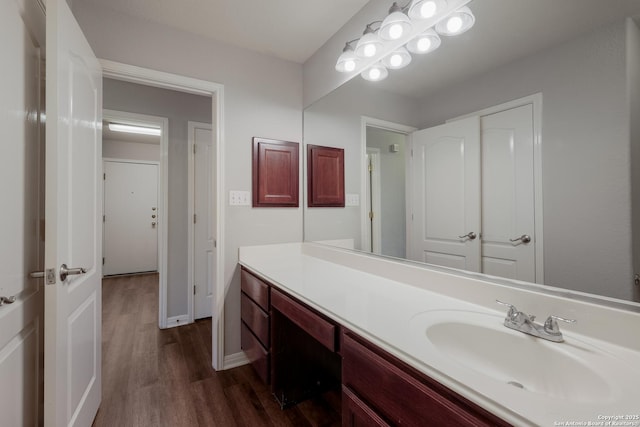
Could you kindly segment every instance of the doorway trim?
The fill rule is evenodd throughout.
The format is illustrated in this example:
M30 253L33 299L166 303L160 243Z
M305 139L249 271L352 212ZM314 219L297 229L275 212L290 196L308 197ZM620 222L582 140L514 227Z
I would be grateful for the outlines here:
M367 179L370 183L369 190L363 200L368 201L367 206L371 205L371 211L373 214L373 218L370 217L369 224L366 235L367 239L366 244L367 251L371 250L373 254L381 254L381 199L380 148L366 147L366 155L368 159L367 172Z
M224 266L225 238L223 231L225 222L225 205L221 202L221 198L224 193L224 123L224 85L217 83L183 76L102 59L99 59L103 69L103 77L199 95L211 96L212 102L212 122L215 151L216 155L216 210L218 220L216 224L216 238L217 242L216 261L217 266ZM214 285L214 303L212 321L212 365L215 370L224 370L224 268L218 268ZM191 288L187 286L185 292L192 292Z
M158 239L158 262L159 284L159 300L158 321L159 327L163 329L167 327L168 323L167 314L167 278L166 269L168 260L167 255L168 219L167 215L168 211L167 197L165 196L168 192L168 136L169 128L168 119L164 117L140 114L107 109L103 109L103 121L108 120L113 120L124 124L137 125L147 125L151 124L159 126L161 129L160 144L159 148L160 152L160 162L153 162L129 160L124 160L125 162L146 163L154 163L159 164L158 209L159 234ZM104 166L104 161L115 160L110 158L102 158ZM103 234L104 232L104 221L103 223ZM104 209L104 199L103 201L103 211Z
M447 120L446 123L474 116L482 117L523 106L531 104L533 111L533 151L534 165L533 169L534 173L534 204L535 242L536 246L535 251L535 272L536 276L535 283L544 284L543 219L543 201L542 178L542 116L543 94L541 92L503 103Z
M368 170L366 162L367 158L366 154L367 150L367 127L372 127L387 130L406 135L407 139L407 148L406 152L409 153L411 145L411 133L417 130L417 128L410 126L366 116L361 116L361 145L360 149L361 165L361 173L360 180L361 184L360 193L366 195L366 186ZM366 203L361 203L361 211L360 215L361 233L360 245L362 249L366 248L367 240L367 221L363 220L368 216ZM406 168L406 175L408 178L410 170ZM408 157L405 160L406 165L409 166ZM410 215L410 209L407 209L407 215ZM409 190L408 186L405 191ZM407 202L410 200L406 197Z

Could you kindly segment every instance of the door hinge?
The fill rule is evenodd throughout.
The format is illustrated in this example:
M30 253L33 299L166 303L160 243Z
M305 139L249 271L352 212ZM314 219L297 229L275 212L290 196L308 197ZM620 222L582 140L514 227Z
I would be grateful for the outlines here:
M106 215L103 215L103 223L106 222Z
M373 166L370 162L368 166L368 171L371 172L373 171Z
M217 240L214 240L214 248L217 248Z
M106 180L106 173L103 173L103 180Z
M374 216L374 214L371 210L369 213L369 219L372 220L373 220Z
M196 154L196 146L194 143L193 148L193 154Z
M193 294L196 295L196 285L194 285L193 288Z
M197 221L197 216L195 213L193 216L193 223L195 224Z
M106 264L105 263L105 257L103 257L102 260L102 265Z

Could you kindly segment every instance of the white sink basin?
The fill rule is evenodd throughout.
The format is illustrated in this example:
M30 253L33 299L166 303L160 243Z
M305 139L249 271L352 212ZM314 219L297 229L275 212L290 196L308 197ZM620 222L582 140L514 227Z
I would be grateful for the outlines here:
M423 312L410 320L414 339L423 340L427 351L435 351L448 361L455 363L462 369L471 371L519 392L535 393L550 398L582 403L593 402L601 403L612 398L611 387L608 380L591 367L594 357L600 359L608 354L595 347L574 339L568 339L563 343L554 343L506 328L503 324L504 317L478 312L447 310Z

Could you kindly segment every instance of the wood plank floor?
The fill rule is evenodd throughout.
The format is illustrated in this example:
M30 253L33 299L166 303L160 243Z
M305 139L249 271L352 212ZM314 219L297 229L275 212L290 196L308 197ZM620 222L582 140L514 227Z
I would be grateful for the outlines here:
M102 403L93 425L98 426L290 426L340 426L340 396L338 392L330 392L282 411L267 388L248 365L224 371L217 372L211 368L211 319L200 320L193 324L165 330L158 329L158 274L140 275L103 279L103 355L102 372L103 390Z

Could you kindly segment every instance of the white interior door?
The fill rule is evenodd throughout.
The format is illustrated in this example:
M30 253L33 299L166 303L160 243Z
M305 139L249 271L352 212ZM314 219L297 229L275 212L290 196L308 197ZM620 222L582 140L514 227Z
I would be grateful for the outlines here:
M215 155L211 125L203 124L193 124L191 130L194 148L193 153L194 159L193 163L194 197L194 253L193 273L194 283L194 318L198 319L212 316L214 282L215 278L215 223L216 219L215 204Z
M148 163L104 161L104 254L103 275L158 271L158 165Z
M530 104L481 117L482 163L482 272L487 274L532 282L536 280L535 256L534 183L533 106Z
M90 426L101 401L101 242L102 191L101 136L102 80L101 67L64 0L47 0L46 27L47 48L46 81L46 203L45 266L50 272L45 291L45 319L44 426ZM73 274L64 278L63 265L84 270L71 270Z
M4 426L38 426L42 421L42 344L43 332L42 279L30 279L28 274L42 268L41 240L39 230L42 194L40 180L43 169L40 159L43 136L40 131L41 96L40 47L44 40L44 13L32 2L1 1L0 6L0 56L2 60L2 77L0 85L0 195L4 201L0 225L0 296L10 299L0 306L0 424ZM42 36L39 43L37 36L38 32Z
M413 183L413 220L410 224L412 237L410 259L440 265L474 271L480 271L480 172L480 129L478 116L414 132L412 165Z

